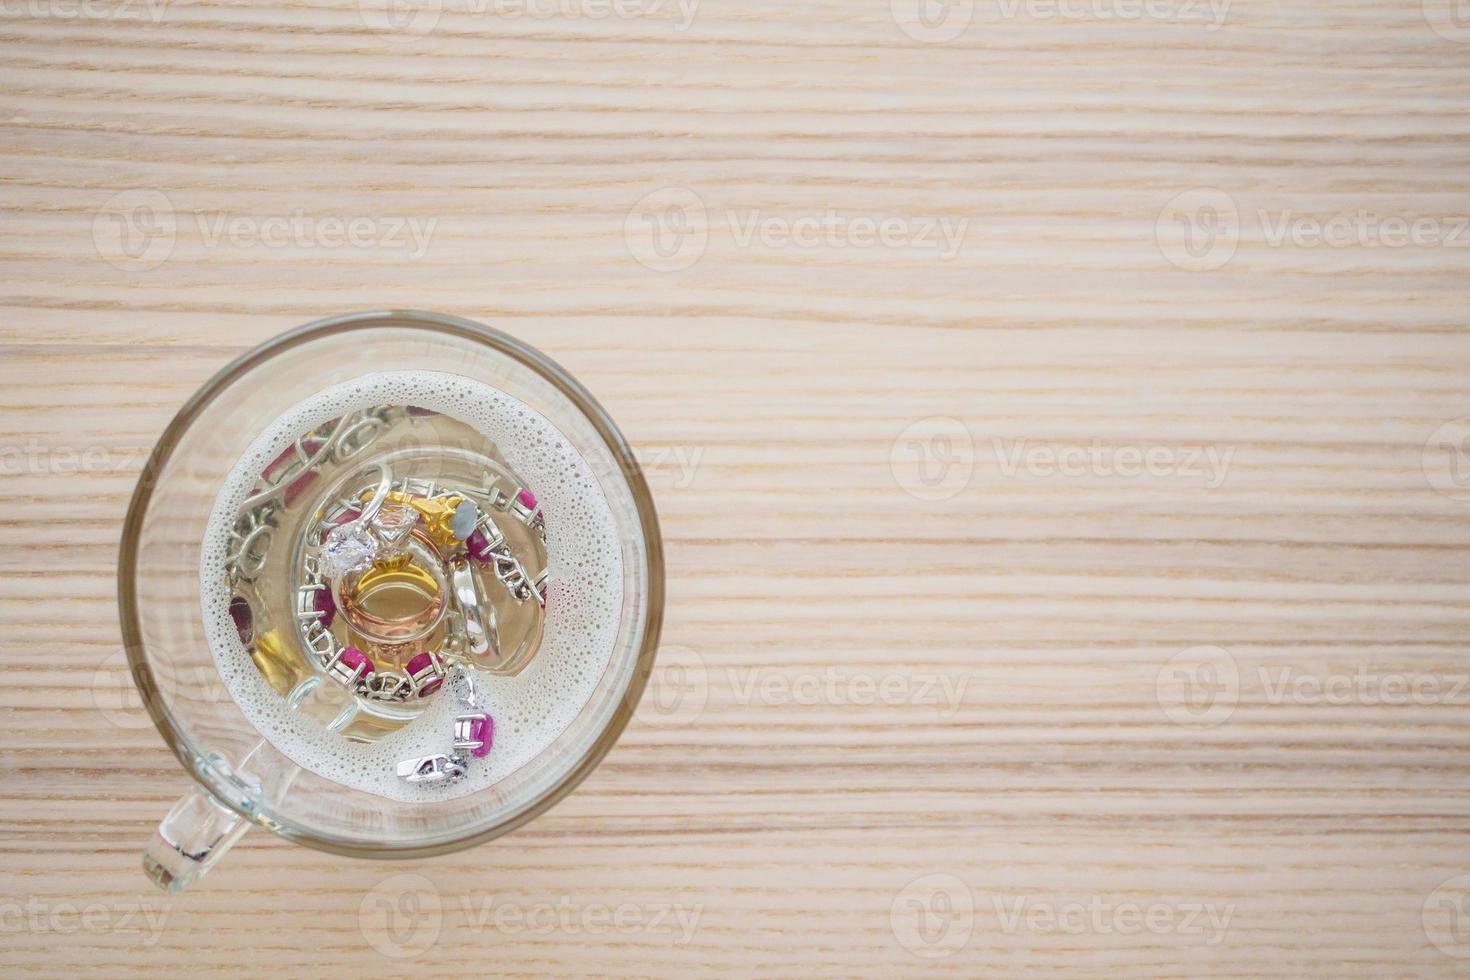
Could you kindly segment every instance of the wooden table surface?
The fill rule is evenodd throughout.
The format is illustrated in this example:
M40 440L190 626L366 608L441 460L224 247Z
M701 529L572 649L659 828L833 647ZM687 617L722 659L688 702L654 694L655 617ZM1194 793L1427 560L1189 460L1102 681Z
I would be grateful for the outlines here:
M1470 392L1470 11L1462 0L935 0L426 0L391 10L378 1L8 0L0 11L0 628L7 720L0 738L0 974L69 977L589 974L631 976L1455 977L1470 971ZM156 820L189 783L129 692L114 603L115 540L143 456L181 403L209 374L250 346L319 315L395 306L480 318L545 349L603 400L646 462L666 535L669 596L661 668L635 722L597 772L556 809L510 837L461 855L408 864L340 860L253 831L196 891L169 899L145 883L137 857Z

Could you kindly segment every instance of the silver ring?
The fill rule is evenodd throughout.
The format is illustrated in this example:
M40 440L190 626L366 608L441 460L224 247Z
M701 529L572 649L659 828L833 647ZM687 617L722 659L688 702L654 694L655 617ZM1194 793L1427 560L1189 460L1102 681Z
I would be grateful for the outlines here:
M459 556L451 564L451 591L459 609L464 626L468 653L474 658L484 659L488 653L496 662L500 659L498 644L496 615L492 604L482 597L474 569L468 559Z
M384 463L375 464L381 473L379 484L372 499L360 512L358 517L353 523L360 527L366 527L368 523L384 503L391 488L392 476L389 467Z

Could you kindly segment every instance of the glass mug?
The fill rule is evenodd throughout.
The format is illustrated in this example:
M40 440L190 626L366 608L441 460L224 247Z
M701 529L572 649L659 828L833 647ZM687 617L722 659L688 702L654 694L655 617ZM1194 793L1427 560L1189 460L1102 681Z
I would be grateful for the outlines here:
M199 784L173 807L144 851L144 869L159 886L175 892L205 874L252 823L291 841L332 853L369 858L417 858L464 849L505 834L554 805L595 768L629 721L651 671L662 619L664 591L661 536L646 482L623 436L589 393L557 364L520 341L469 320L429 313L396 311L353 314L320 320L270 340L229 364L188 401L162 435L137 485L124 526L119 561L119 598L122 633L133 677L153 722L180 762ZM543 414L584 457L601 487L617 526L623 563L622 614L609 664L589 700L570 726L531 761L485 790L442 802L404 803L350 788L298 766L265 739L225 692L207 641L199 593L199 558L208 518L220 487L247 446L286 410L322 389L379 370L423 370L457 374L498 388Z

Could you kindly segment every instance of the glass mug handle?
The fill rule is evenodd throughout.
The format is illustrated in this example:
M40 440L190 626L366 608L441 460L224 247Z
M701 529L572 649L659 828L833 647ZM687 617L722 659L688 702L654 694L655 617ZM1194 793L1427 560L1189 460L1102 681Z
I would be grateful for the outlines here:
M204 789L195 787L177 801L159 825L142 855L143 870L159 888L172 893L180 892L208 873L251 824ZM235 789L246 809L253 809L287 791L300 770L263 740L248 751L237 768L217 752L200 761L211 784L223 782ZM266 783L248 770L267 771L271 792L266 794Z

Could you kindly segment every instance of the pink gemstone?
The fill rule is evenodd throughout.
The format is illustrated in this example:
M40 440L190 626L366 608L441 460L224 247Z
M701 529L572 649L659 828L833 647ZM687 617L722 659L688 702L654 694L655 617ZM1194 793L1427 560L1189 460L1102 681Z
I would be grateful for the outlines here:
M313 599L313 608L321 615L319 621L323 627L330 627L334 621L337 610L330 588L324 587L316 590Z
M493 719L487 714L482 714L471 722L470 734L471 738L481 743L479 747L471 750L472 757L482 758L489 754L493 738L494 726Z
M363 651L355 647L346 647L340 654L339 661L351 671L356 671L360 666L365 668L364 673L374 672L375 666Z
M235 596L230 602L229 611L239 634L241 642L248 645L253 637L253 612L248 601L243 596Z
M417 679L418 674L423 671L432 670L434 659L428 652L423 652L410 659L404 668L409 677ZM427 696L438 690L442 685L444 680L442 676L431 676L430 679L421 684L418 688L418 696Z
M490 543L483 533L477 529L466 539L467 553L475 560L483 563L488 562L492 559L493 553Z
M528 510L534 511L537 506L537 498L530 490L522 488L517 495L517 500Z

